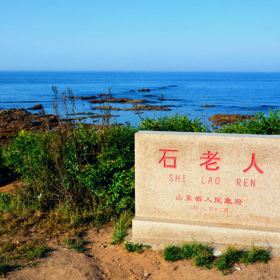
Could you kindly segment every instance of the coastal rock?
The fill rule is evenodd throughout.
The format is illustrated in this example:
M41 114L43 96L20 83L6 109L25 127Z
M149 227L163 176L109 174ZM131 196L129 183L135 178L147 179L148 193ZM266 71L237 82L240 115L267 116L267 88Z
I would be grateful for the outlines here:
M143 89L139 89L136 91L141 92L149 92L152 90L148 88L141 88Z
M213 123L214 126L219 126L232 123L239 121L244 121L244 120L252 118L252 116L251 115L233 114L216 114L212 116L208 119Z
M216 105L212 104L205 104L201 105L201 107L206 108L211 108L218 107Z
M103 99L90 100L89 102L93 104L102 103L144 103L149 102L145 99L138 99L122 98L118 98L111 97Z
M15 136L22 130L35 131L47 129L52 129L58 126L59 122L57 117L53 115L36 115L31 113L24 109L10 109L8 110L0 110L0 143L3 143L11 138Z
M92 107L92 110L96 110L113 111L170 111L172 110L168 107L172 107L170 106L161 106L155 105L157 106L147 105L135 105L135 106L128 108L123 108L108 106L100 106Z
M67 96L68 99L73 100L89 100L96 99L96 95L86 96L76 96L72 95L74 96L70 95L72 96Z
M29 108L27 109L29 110L42 110L44 108L42 104L37 104L33 106Z

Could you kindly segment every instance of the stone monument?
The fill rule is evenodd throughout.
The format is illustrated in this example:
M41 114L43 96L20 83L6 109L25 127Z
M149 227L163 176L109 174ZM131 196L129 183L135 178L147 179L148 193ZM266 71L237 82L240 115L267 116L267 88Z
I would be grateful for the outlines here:
M136 213L132 227L132 237L134 241L150 243L161 246L171 243L196 240L218 244L226 244L246 246L257 245L280 249L280 136L222 134L210 133L193 133L141 131L135 134L136 140L135 148L136 166Z

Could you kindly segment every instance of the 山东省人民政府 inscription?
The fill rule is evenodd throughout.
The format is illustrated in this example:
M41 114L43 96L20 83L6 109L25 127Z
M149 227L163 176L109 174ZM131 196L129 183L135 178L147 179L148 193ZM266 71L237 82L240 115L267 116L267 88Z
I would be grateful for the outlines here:
M193 239L199 239L203 241L213 241L219 243L259 244L280 247L280 204L278 200L280 196L280 136L264 136L194 133L164 132L147 132L143 131L136 134L136 216L133 222L133 239L182 241Z

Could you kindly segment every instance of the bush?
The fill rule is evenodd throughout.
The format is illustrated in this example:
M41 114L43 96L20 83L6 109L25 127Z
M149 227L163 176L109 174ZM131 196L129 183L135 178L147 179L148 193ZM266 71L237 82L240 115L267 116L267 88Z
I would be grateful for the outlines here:
M113 235L112 242L114 244L120 244L124 239L127 235L128 230L131 225L132 219L132 213L130 212L124 211L120 216L120 218L115 222Z
M182 260L184 257L182 253L182 251L180 247L172 245L171 245L169 246L168 246L164 249L163 254L165 260L173 262L175 261Z
M213 261L215 258L213 255L213 248L208 246L208 245L197 242L193 241L195 242L186 243L179 247L180 246L169 246L165 248L163 253L164 255L165 260L174 262L179 260L186 259L193 259L196 266L211 268L212 266Z
M18 196L7 193L0 193L0 214L3 213L12 212L12 211L21 207L21 201L20 201Z
M245 251L237 249L233 247L229 247L217 260L215 264L215 267L220 271L221 271L225 274L229 273L235 263L239 262L242 257Z
M24 192L29 196L27 200L33 203L39 209L45 210L52 209L63 202L71 203L76 207L92 207L96 210L113 213L117 216L126 209L134 210L134 173L133 169L134 161L134 137L135 129L128 127L114 127L98 131L81 125L75 129L61 130L54 132L35 133L22 131L8 148L4 152L7 163L23 178L27 185Z
M250 119L244 121L226 125L216 131L218 132L223 133L227 133L250 134L266 134L271 135L280 134L280 111L271 111L268 116L262 113L257 114L254 118Z
M213 253L213 248L205 244L194 241L195 242L186 243L180 246L176 246L172 245L165 248L163 254L165 260L174 262L175 261L192 259L195 265L199 267L205 267L209 269L215 266L217 270L221 271L225 274L230 273L235 263L241 262L246 264L258 262L267 262L270 258L270 251L266 249L262 248L254 247L248 250L243 250L237 249L233 247L229 247L220 257L216 258Z
M266 263L270 260L271 256L271 255L270 251L263 248L256 247L254 246L249 250L244 252L244 253L240 261L246 264L249 264L257 262L262 262Z
M15 269L29 265L35 260L46 257L52 249L47 247L38 240L34 240L24 241L21 243L17 242L13 242L11 240L0 243L0 276L1 274L5 275L6 273Z
M186 116L175 115L171 117L164 117L156 119L152 119L148 118L142 121L140 125L140 130L145 130L166 131L171 131L192 132L206 132L206 126L202 124L202 122L198 119L191 120Z
M86 252L86 248L85 247L86 243L84 239L82 238L78 236L79 237L71 238L66 238L62 240L63 244L69 249L75 250L76 251L80 253L84 253Z
M150 249L151 247L151 246L143 244L138 243L126 242L124 244L125 249L129 252L136 252L140 254L144 252L146 248L147 249Z

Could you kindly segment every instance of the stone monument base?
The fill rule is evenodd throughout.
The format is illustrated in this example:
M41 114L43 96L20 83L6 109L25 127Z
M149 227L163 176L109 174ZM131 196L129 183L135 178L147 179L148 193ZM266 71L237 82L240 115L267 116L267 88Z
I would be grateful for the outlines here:
M139 242L152 245L156 249L163 249L166 245L173 244L179 244L184 242L193 241L206 242L211 244L217 249L221 249L230 245L241 247L261 246L273 249L272 251L273 255L280 255L280 231L275 229L263 228L258 228L240 227L240 225L225 225L193 222L189 222L164 219L155 219L140 217L134 217L132 224L132 242Z

